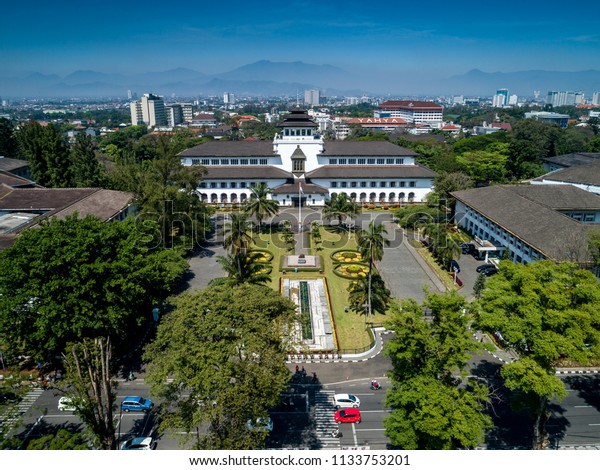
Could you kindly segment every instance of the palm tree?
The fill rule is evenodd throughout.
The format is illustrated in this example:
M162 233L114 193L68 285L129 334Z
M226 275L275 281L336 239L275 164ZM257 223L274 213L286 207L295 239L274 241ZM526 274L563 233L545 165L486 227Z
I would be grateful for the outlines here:
M362 278L351 283L347 289L349 293L348 300L351 309L358 314L366 314L365 305L372 305L372 311L384 314L387 310L391 296L390 290L386 288L383 280L379 274L373 274L371 288L372 289L371 302L368 301L369 289L369 285L368 278Z
M441 265L449 269L450 265L452 259L456 259L460 258L461 250L459 246L450 235L445 225L437 223L431 223L426 225L423 233L427 236L432 253Z
M219 278L217 282L211 284L218 284L237 285L246 283L253 284L264 284L270 281L270 276L264 272L265 265L256 261L261 255L258 253L251 253L248 255L241 253L229 254L226 256L218 256L217 261L228 275L225 279Z
M373 220L371 221L367 229L359 232L357 241L359 250L363 259L369 259L368 288L368 297L367 301L368 307L368 313L370 317L372 314L372 275L375 262L381 260L383 256L384 245L389 245L389 240L385 239L383 235L388 233L382 224L375 225Z
M360 206L352 201L346 193L342 193L325 202L323 214L328 221L334 218L338 218L338 223L341 227L342 221L345 217L354 217L360 213Z
M252 241L251 230L252 230L250 221L247 214L240 212L236 212L231 214L229 222L225 224L223 232L224 238L224 248L228 250L231 249L231 254L242 254L245 256Z
M265 183L261 183L251 188L250 198L244 203L243 209L248 215L256 217L260 229L262 225L262 221L267 217L272 216L277 214L279 210L279 203L276 201L267 197L273 192Z

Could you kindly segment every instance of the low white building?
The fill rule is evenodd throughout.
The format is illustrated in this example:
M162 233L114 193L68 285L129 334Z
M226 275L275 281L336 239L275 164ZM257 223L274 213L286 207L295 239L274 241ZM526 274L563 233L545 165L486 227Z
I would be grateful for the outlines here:
M180 155L183 165L202 165L208 170L198 187L199 198L208 202L222 204L241 203L251 195L251 187L264 182L273 190L272 197L284 206L301 205L320 206L333 196L346 192L355 202L386 204L409 202L421 202L432 189L435 173L415 163L416 153L386 141L325 141L317 131L317 124L301 109L291 111L281 126L281 130L272 141L242 141L208 142L184 151Z

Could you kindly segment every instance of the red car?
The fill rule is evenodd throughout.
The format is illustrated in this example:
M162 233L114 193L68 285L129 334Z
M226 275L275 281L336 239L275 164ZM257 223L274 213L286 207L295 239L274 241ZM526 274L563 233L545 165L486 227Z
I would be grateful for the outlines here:
M345 408L336 411L334 415L334 419L336 423L355 423L353 422L360 423L361 421L361 417L359 409L355 408Z

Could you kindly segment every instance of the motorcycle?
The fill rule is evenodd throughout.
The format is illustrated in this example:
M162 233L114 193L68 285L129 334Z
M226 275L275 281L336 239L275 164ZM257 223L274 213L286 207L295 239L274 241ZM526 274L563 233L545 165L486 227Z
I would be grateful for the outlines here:
M380 384L376 381L372 381L370 385L370 389L373 390L380 390L382 388Z
M340 429L338 427L331 432L331 437L336 438L340 438L342 437L342 433Z

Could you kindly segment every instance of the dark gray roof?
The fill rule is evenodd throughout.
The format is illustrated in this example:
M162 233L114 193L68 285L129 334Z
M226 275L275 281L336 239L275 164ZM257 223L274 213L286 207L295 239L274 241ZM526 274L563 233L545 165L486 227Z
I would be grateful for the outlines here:
M20 169L25 168L30 166L27 160L16 159L0 156L0 170L11 172Z
M266 157L273 156L274 154L272 141L210 141L186 150L178 154L182 157Z
M299 194L300 189L299 188L301 184L303 194L327 194L328 190L327 189L315 184L297 180L293 183L287 183L277 187L272 190L273 194Z
M8 171L0 170L0 184L4 184L13 188L20 187L41 187L34 182L25 178L15 175Z
M249 165L245 166L206 166L207 172L203 177L203 180L222 179L285 179L292 178L293 175L281 169L271 166Z
M579 164L566 168L560 169L537 178L536 181L550 181L589 185L600 186L600 159L596 160L592 160L591 163L583 164Z
M308 116L306 110L296 108L291 110L289 114L285 117L283 122L279 126L283 128L288 127L310 127L314 128L318 127L316 123Z
M600 210L600 196L571 185L559 184L534 184L528 185L510 185L511 190L523 197L544 205L555 210Z
M399 146L386 141L347 141L326 141L324 144L324 152L320 155L333 157L336 156L397 156L401 157L406 156L417 156L416 152Z
M432 170L418 165L325 165L306 174L306 177L314 179L323 178L333 179L338 178L360 178L379 179L402 178L433 178L437 175Z
M542 159L547 162L565 167L569 167L573 166L584 165L592 162L600 158L600 153L582 152L578 152L576 153L572 153L560 155L552 157Z
M294 151L291 156L292 159L301 159L306 160L306 156L302 150L299 145L298 145L296 149Z
M565 245L565 240L586 240L588 227L561 213L545 203L555 203L557 198L551 193L565 194L564 189L568 186L556 185L497 185L483 188L478 188L454 192L451 195L506 230L529 244L549 258L559 260L565 259L566 252ZM571 187L579 192L584 207L589 207L589 196L600 198L577 188Z

